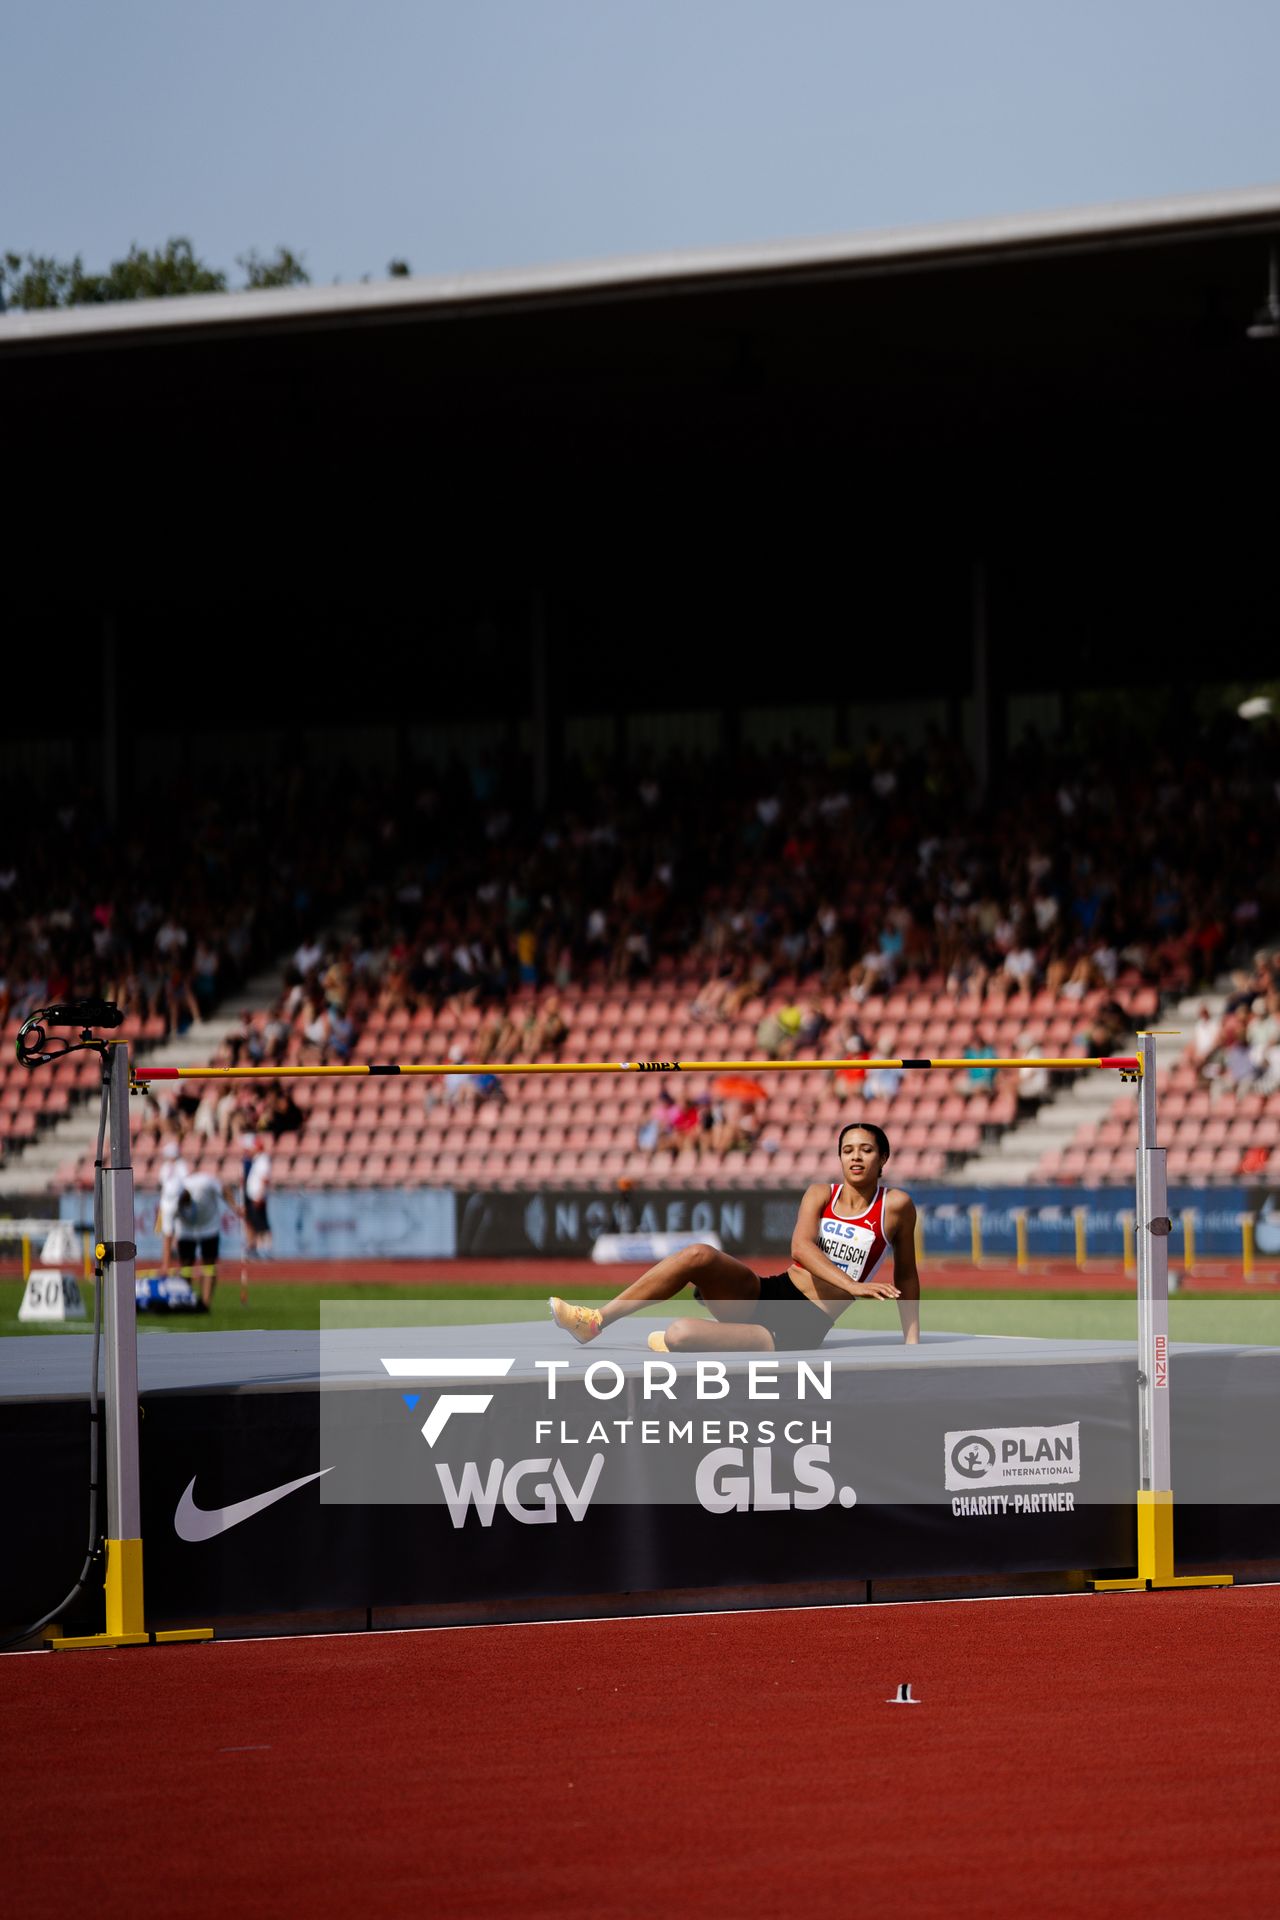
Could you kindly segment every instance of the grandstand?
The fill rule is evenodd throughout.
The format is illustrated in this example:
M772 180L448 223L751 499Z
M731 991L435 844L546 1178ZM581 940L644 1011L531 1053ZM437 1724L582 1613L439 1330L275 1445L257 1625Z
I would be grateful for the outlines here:
M5 317L0 377L30 472L14 511L20 610L45 632L44 581L64 572L63 530L44 508L63 483L61 451L88 417L117 452L116 482L79 525L79 567L55 634L67 683L94 690L40 740L22 703L10 702L7 823L23 856L0 904L6 1027L61 975L116 994L139 1044L159 1048L185 1027L192 992L206 1014L322 928L353 927L371 966L344 1007L352 1057L470 1053L493 1013L561 995L566 1054L755 1055L761 1023L792 995L825 1018L824 1052L856 1026L869 1051L1070 1046L1115 1001L1129 1035L1184 994L1208 992L1280 929L1274 846L1276 722L1241 725L1229 682L1263 683L1276 659L1266 440L1246 428L1269 406L1275 355L1246 332L1280 212L1273 188L1177 201L546 272L237 295ZM422 1088L301 1088L303 1124L275 1140L277 1186L516 1185L548 1180L727 1186L806 1179L859 1085L776 1078L737 1150L644 1148L654 1086L523 1086L428 1104ZM902 1180L1124 1180L1128 1151L1122 1110L975 1070L876 1090ZM1188 1058L1167 1076L1174 1178L1275 1177L1276 1075L1201 1081ZM85 1179L81 1066L34 1085L9 1064L0 1085L5 1191L44 1191ZM216 989L161 978L138 910L151 894L221 957ZM185 665L214 678L231 632L254 674L174 723L170 605L183 604ZM288 489L270 464L248 461L262 392L291 393ZM202 457L175 491L150 456L177 402ZM111 585L145 525L155 604L115 605ZM710 973L739 968L732 1018L695 1021L690 1009ZM338 1058L293 1009L289 1044L302 1059ZM225 1124L200 1149L230 1179L240 1156ZM339 662L335 677L298 670L300 636ZM1083 498L1113 538L1069 538ZM1010 925L1033 970L1007 993ZM237 567L216 529L237 501ZM139 1176L153 1173L156 1133L139 1128ZM1046 1101L1075 1125L1027 1124ZM324 569L286 567L291 553L325 554Z
M1161 1134L1169 1152L1170 1179L1197 1186L1248 1179L1260 1183L1280 1181L1280 1098L1273 1094L1205 1085L1192 1061L1183 1055L1163 1078L1160 1094ZM1065 1184L1098 1185L1114 1181L1131 1165L1137 1139L1133 1101L1117 1095L1101 1125L1082 1125L1065 1148L1048 1154L1036 1165L1035 1178Z
M294 1089L305 1123L274 1141L275 1183L284 1188L392 1188L404 1185L503 1189L603 1183L684 1189L804 1184L825 1170L834 1134L854 1104L869 1097L857 1067L845 1076L766 1076L759 1141L748 1150L719 1155L691 1144L670 1155L637 1144L660 1088L657 1079L611 1080L604 1091L587 1077L533 1082L505 1079L501 1097L445 1099L435 1082L416 1080L305 1080ZM970 1071L902 1077L893 1095L870 1100L894 1141L894 1172L900 1181L1001 1180L999 1143L1013 1144L1018 1117L1018 1072L994 1074L995 1086L964 1089L969 1073L984 1074L980 1054ZM688 1014L697 980L672 968L653 982L625 988L584 987L573 1000L571 1037L556 1057L567 1061L643 1057L753 1057L764 1001L748 1003L735 1023L706 1024ZM1172 1180L1208 1184L1280 1174L1280 1098L1205 1086L1185 1057L1164 1078L1160 1105ZM868 1022L872 1053L958 1057L975 1045L1008 1055L1021 1045L1030 1024L1049 1053L1077 1051L1089 1004L1037 996L1021 1011L988 1014L926 982L885 996ZM1136 1139L1132 1097L1115 1091L1099 1124L1090 1118L1063 1149L1045 1155L1028 1171L1034 1180L1071 1186L1124 1185ZM484 1017L478 1008L455 1007L444 1013L371 1013L352 1054L357 1062L393 1059L444 1062L460 1048L471 1059ZM187 1153L231 1185L241 1178L242 1156L234 1140L221 1149L189 1137ZM134 1147L138 1183L145 1187L156 1179L161 1128L142 1125ZM679 1091L694 1103L715 1103L713 1075L682 1077ZM88 1168L78 1159L58 1166L56 1185L85 1185ZM1150 988L1134 996L1135 1018L1154 1019L1157 998ZM48 1094L32 1120L66 1112L66 1095L48 1105ZM92 1062L75 1068L77 1086L92 1084ZM15 1107L24 1089L16 1071L7 1077ZM537 1003L532 990L514 1005ZM1071 1111L1068 1089L1056 1101Z
M168 967L166 994L147 996L149 927L181 927L208 844L184 860L162 842L168 885L145 914L127 892L116 918L129 931L100 965L69 934L11 1000L8 1031L57 971L124 1000L127 1040L155 1061L470 1061L766 1058L769 1025L789 1006L813 1027L799 1057L970 1057L973 1067L929 1075L768 1076L745 1092L705 1075L594 1084L590 1079L296 1082L296 1112L281 1126L250 1093L217 1110L137 1108L136 1168L142 1188L154 1181L163 1121L185 1131L187 1159L238 1184L245 1130L272 1133L276 1188L510 1188L605 1184L684 1189L803 1185L826 1167L839 1123L863 1099L890 1130L900 1182L1123 1184L1131 1164L1133 1104L1123 1093L983 1067L986 1056L1123 1052L1141 1025L1189 1027L1215 961L1234 960L1236 1006L1276 997L1273 969L1256 958L1255 886L1245 836L1219 862L1213 901L1192 909L1203 845L1184 823L1168 839L1178 864L1161 884L1135 885L1107 810L1114 770L1057 745L1051 777L1026 784L1018 827L997 807L941 827L965 774L953 751L887 740L854 764L811 757L802 779L774 787L768 762L646 767L633 804L599 788L587 801L600 829L573 828L574 814L534 817L513 833L504 792L453 788L447 807L418 808L413 836L384 849L366 824L399 803L390 783L362 797L367 838L354 835L323 889L328 932L316 933L307 890L291 903L280 886L256 936L233 950L214 906L195 919L232 999L203 987L207 1019L188 1024L195 997L191 962ZM1172 1179L1211 1185L1280 1172L1280 1106L1273 1056L1260 1044L1245 1081L1214 1077L1173 1042L1161 1097ZM5 1192L34 1193L86 1185L92 1118L74 1116L95 1075L87 1055L51 1077L27 1075L7 1053L0 1076ZM1273 744L1242 732L1233 784L1209 785L1221 817L1263 806ZM304 788L277 847L286 869L303 867L332 808L332 783L320 782L311 807ZM853 793L883 840L868 881L841 884L842 821ZM243 968L270 932L299 940L244 992ZM908 795L921 807L919 847L895 828L894 808ZM1061 793L1076 792L1088 810L1063 831ZM701 801L697 831L680 827L689 784ZM674 1131L657 1107L665 1092L686 1112ZM542 1021L557 1003L555 1049L543 1049ZM699 876L727 854L734 863L706 887ZM422 769L416 790L431 799L435 776Z

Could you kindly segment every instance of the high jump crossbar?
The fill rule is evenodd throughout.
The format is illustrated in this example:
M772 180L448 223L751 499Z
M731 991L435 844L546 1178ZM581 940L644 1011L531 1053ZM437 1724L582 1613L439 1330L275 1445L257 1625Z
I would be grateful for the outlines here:
M1142 1055L1107 1057L1061 1057L867 1058L759 1060L669 1060L484 1063L360 1063L336 1065L206 1066L133 1068L132 1081L140 1089L154 1082L190 1079L276 1079L290 1077L498 1075L600 1073L733 1072L743 1073L899 1069L1043 1069L1060 1070L1113 1069L1140 1078L1144 1070Z
M1032 1068L1055 1070L1114 1069L1138 1085L1135 1234L1137 1257L1139 1455L1137 1501L1137 1572L1130 1578L1094 1581L1096 1589L1143 1589L1231 1584L1231 1575L1179 1576L1174 1570L1169 1393L1168 1234L1166 1154L1156 1143L1155 1036L1144 1032L1136 1056L994 1058L990 1057L757 1061L632 1061L503 1063L361 1063L337 1066L193 1067L131 1067L128 1042L111 1042L105 1061L109 1130L103 1174L103 1241L96 1250L101 1265L106 1339L105 1398L107 1429L106 1633L53 1640L53 1646L106 1646L209 1637L210 1629L194 1628L151 1635L144 1620L135 1281L136 1247L129 1097L157 1082L206 1079L279 1079L289 1077L490 1074L729 1072L751 1073L893 1068L906 1070Z

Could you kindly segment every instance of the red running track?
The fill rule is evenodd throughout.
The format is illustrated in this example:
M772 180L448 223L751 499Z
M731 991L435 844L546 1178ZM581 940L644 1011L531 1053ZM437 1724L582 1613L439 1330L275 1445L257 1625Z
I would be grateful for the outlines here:
M1280 1891L1279 1589L1248 1589L742 1614L18 1657L0 1663L4 1737L0 1789L9 1835L4 1879L22 1912L42 1916L316 1916L513 1920L513 1916L658 1916L952 1916L1252 1916ZM900 1680L911 1680L920 1706L887 1704Z

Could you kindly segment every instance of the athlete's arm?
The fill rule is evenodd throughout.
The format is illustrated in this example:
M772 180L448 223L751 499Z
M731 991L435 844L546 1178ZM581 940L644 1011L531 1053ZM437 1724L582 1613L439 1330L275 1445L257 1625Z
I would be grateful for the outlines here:
M909 1196L903 1190L891 1189L886 1193L883 1213L885 1236L894 1251L894 1282L899 1295L899 1310L905 1344L919 1344L920 1283L915 1250L916 1210Z
M896 1298L899 1290L893 1283L874 1279L862 1283L855 1282L823 1253L818 1240L819 1224L830 1189L820 1183L808 1187L801 1201L791 1245L792 1260L816 1279L824 1279L852 1298Z

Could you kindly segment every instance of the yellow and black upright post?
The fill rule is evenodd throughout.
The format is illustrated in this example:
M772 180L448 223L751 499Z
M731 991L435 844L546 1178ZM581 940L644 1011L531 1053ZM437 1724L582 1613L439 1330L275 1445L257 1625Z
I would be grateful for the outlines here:
M95 1249L104 1294L102 1315L105 1351L105 1386L107 1529L105 1541L105 1632L84 1636L49 1635L49 1643L55 1650L122 1647L160 1641L211 1639L208 1627L150 1634L145 1625L144 1602L135 1273L136 1249L129 1111L130 1072L127 1043L114 1042L106 1062L108 1111L107 1157L102 1169L102 1238Z
M1137 1494L1137 1572L1133 1577L1094 1580L1095 1591L1231 1585L1232 1575L1177 1575L1174 1570L1174 1498L1172 1489L1171 1454L1168 1240L1173 1224L1168 1214L1166 1151L1156 1143L1156 1048L1153 1034L1139 1035L1138 1130L1135 1233L1137 1272L1139 1427L1139 1480Z

